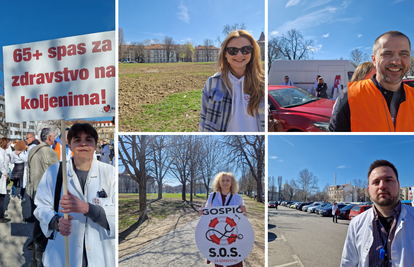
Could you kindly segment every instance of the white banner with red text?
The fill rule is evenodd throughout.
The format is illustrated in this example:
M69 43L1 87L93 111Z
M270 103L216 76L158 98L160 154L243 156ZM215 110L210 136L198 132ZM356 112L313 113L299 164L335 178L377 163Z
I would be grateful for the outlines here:
M250 223L243 213L239 206L223 206L219 207L203 208L203 214L196 228L195 236L197 245L203 256L215 264L222 265L234 265L244 260L250 253L254 244L254 234L253 229Z
M5 106L6 122L86 118L114 116L115 110L115 68L116 64L115 47L115 31L108 31L51 40L7 46L3 47L4 63Z

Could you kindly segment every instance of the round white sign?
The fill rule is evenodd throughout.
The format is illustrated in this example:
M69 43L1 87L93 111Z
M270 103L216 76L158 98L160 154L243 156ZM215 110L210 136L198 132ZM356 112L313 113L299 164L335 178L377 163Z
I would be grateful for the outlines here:
M250 223L243 213L239 206L217 206L219 207L203 208L203 214L197 226L195 234L197 245L202 255L213 263L220 265L234 265L244 260L250 253L254 244L254 234L253 229Z

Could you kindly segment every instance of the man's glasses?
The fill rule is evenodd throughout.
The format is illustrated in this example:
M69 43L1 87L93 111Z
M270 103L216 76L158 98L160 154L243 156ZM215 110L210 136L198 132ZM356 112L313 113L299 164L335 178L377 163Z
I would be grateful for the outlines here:
M240 50L243 55L245 55L250 54L253 50L253 45L247 45L249 46L244 46L240 48L234 47L227 47L226 50L228 54L233 56L237 55Z

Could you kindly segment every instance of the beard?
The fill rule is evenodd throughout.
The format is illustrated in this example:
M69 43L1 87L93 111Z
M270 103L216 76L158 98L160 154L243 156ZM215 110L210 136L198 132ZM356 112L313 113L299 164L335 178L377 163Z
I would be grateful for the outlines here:
M398 194L394 195L387 191L380 192L382 193L386 193L389 195L381 196L378 193L376 197L372 199L374 203L378 205L379 206L385 207L390 206L398 202L399 196Z
M386 83L394 85L399 84L401 83L403 78L408 71L408 68L404 68L404 66L402 65L395 66L391 65L387 65L379 71L377 75L379 76L381 80L386 82ZM402 69L400 76L396 77L389 76L388 77L386 68L398 68Z

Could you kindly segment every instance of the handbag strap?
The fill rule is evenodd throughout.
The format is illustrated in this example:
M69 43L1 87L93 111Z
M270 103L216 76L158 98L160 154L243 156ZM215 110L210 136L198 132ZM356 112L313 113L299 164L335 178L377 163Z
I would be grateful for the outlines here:
M62 162L60 162L59 167L56 183L55 189L54 200L54 208L55 212L58 212L59 203L61 192L63 180L62 169Z

